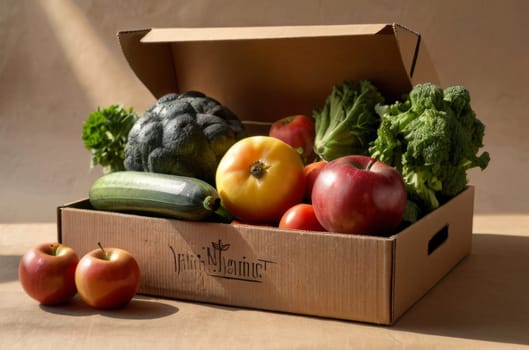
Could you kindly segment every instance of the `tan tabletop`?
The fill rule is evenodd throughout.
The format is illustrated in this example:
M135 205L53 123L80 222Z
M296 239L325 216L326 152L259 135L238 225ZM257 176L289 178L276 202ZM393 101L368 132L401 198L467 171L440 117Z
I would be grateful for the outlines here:
M21 255L37 243L56 240L56 223L30 224L0 224L0 349L127 349L343 349L510 349L529 348L529 216L475 216L473 249L471 254L391 327L227 307L137 296L126 309L102 312L89 308L76 298L70 305L55 307L43 307L25 295L18 280L17 269Z

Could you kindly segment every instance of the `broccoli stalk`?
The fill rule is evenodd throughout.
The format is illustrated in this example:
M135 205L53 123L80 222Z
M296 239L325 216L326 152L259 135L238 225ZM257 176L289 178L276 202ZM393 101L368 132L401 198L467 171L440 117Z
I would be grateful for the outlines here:
M443 201L460 193L468 185L467 170L476 167L486 169L490 159L487 151L478 156L479 149L483 147L484 125L476 116L470 105L470 94L463 86L450 87L444 90L434 84L426 83L415 86L404 101L387 106L377 106L376 110L382 118L376 137L369 149L371 156L395 167L402 175L407 188L410 201L417 205L410 205L416 218L406 220L412 222L419 217L439 207Z

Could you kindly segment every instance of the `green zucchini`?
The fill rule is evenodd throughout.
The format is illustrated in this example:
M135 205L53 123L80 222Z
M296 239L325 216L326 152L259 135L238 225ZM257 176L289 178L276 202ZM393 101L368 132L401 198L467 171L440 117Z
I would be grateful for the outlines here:
M117 171L102 176L93 183L89 193L89 199L93 208L100 210L149 214L186 220L198 221L206 219L220 207L220 199L215 188L206 182L196 178L183 176L137 171Z

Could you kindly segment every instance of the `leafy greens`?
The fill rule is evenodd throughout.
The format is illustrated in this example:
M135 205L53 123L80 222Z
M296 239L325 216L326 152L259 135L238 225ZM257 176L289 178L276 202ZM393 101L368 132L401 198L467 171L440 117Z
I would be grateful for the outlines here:
M91 152L91 167L98 165L102 165L104 173L125 170L124 165L125 154L124 150L127 140L129 132L138 117L132 108L126 109L121 105L115 104L102 109L99 106L96 111L92 112L84 122L82 128L82 139L86 148Z

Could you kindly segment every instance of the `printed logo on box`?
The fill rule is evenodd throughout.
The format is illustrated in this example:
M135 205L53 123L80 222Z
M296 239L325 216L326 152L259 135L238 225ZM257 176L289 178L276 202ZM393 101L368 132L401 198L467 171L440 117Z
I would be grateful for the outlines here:
M182 253L175 251L174 247L169 245L173 260L175 273L180 274L186 271L201 271L213 277L220 278L237 280L247 282L255 282L259 283L263 282L264 276L269 270L271 266L278 263L271 260L262 258L250 259L243 255L239 256L230 255L229 249L232 246L228 243L223 243L221 239L215 242L211 242L211 246L201 247L205 254L195 254L186 252Z

